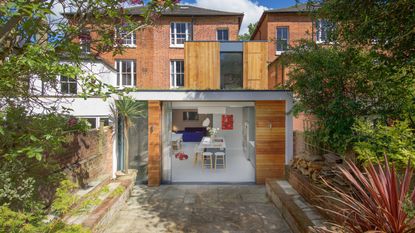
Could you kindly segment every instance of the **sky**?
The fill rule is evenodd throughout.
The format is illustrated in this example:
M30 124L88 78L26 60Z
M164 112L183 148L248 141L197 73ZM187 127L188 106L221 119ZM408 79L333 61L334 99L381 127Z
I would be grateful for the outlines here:
M184 4L189 4L201 7L213 9L218 10L234 12L241 12L245 13L241 28L240 34L244 34L248 31L247 27L250 23L254 23L258 21L263 11L268 9L283 8L291 6L296 5L296 0L182 0L181 3Z

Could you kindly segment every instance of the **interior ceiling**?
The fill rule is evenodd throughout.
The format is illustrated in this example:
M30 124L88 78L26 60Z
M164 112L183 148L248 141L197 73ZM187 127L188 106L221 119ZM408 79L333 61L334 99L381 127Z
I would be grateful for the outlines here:
M251 107L255 106L255 102L172 102L172 108L175 109L196 109L199 107Z

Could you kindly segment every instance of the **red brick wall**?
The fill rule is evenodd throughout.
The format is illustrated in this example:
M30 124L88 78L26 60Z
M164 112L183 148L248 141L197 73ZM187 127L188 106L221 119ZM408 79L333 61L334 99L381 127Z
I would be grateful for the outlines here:
M306 15L292 14L269 14L267 18L267 27L265 28L260 27L260 30L266 29L268 37L267 39L269 42L269 62L273 61L277 57L275 53L276 51L276 27L289 27L289 42L292 47L301 39L307 39L311 38L312 34L312 21L311 17Z
M65 172L70 177L81 186L85 186L89 182L103 176L111 177L112 171L112 162L113 144L112 142L113 132L111 127L105 127L101 130L92 130L84 134L69 135L69 142L65 144L63 153L58 156L58 160Z
M101 57L110 64L114 65L116 59L135 59L137 66L137 88L170 88L170 60L179 59L184 59L184 48L170 48L170 22L193 22L193 40L216 40L216 30L219 28L229 28L229 40L237 40L239 29L239 24L238 17L234 16L219 16L215 17L163 17L152 27L137 32L137 48L127 48L123 54L114 57L111 53L101 55Z

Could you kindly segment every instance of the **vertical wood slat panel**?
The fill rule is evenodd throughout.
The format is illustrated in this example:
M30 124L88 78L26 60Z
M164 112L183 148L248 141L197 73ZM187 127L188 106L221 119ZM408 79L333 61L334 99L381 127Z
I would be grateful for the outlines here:
M244 64L243 73L244 85L244 89L248 89L263 90L268 89L268 69L267 58L268 44L265 42L244 42Z
M186 42L185 47L185 87L191 89L220 89L220 42Z
M256 104L256 184L264 184L266 178L283 178L285 170L285 119L286 115L285 110L285 101L257 101Z
M148 101L148 133L149 131L148 140L148 186L152 187L155 186L159 186L161 182L161 101Z

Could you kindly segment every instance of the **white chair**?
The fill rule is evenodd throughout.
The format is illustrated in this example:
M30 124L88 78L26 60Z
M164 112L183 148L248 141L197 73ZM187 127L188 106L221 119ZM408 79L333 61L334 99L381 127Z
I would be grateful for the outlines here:
M225 169L226 167L226 154L223 152L215 152L215 171L217 168L221 168Z
M213 169L213 153L211 152L203 152L202 155L203 158L202 163L202 167L205 168Z
M203 151L199 150L199 146L197 143L194 148L194 165L196 165L198 161L198 160L200 156L200 161L203 161L202 155Z

